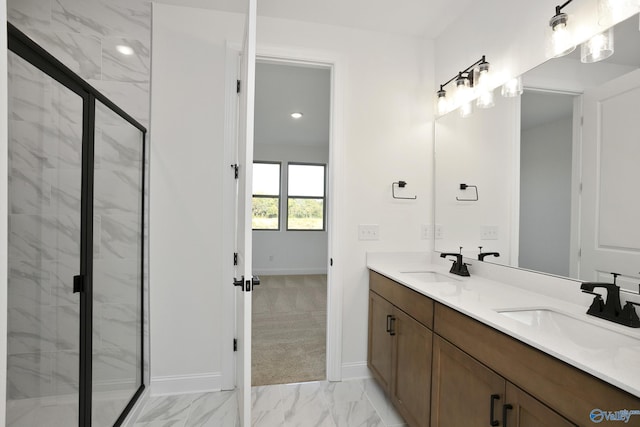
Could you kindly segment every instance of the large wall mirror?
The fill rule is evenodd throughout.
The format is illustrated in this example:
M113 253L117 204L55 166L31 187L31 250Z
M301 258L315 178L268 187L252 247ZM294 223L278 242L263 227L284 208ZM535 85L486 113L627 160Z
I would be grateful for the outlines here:
M503 98L496 94L495 108L476 111L463 119L456 110L436 120L436 177L435 200L436 235L435 249L442 252L461 251L466 256L476 258L479 252L498 252L500 257L488 256L483 261L581 280L612 281L611 272L621 273L616 282L626 290L637 292L640 281L640 35L638 15L615 25L615 53L604 61L587 64L580 62L580 47L568 56L548 61L522 75L524 93L518 98Z

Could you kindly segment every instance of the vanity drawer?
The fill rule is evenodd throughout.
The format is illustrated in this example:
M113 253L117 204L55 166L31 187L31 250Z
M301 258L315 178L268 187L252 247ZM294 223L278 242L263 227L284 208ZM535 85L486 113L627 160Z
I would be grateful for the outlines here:
M433 300L398 283L374 271L370 271L370 278L369 283L370 289L381 296L428 328L433 330L433 322L434 304Z

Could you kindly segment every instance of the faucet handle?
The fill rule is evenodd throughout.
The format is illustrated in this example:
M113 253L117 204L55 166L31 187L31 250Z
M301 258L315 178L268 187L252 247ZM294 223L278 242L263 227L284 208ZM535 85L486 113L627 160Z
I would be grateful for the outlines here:
M637 314L634 306L640 306L640 303L633 302L631 301L627 301L620 315L621 320L625 325L636 328L640 328L640 319Z
M604 309L605 304L601 294L591 291L586 290L582 290L582 292L593 295L595 296L590 307L587 312L587 314L596 315L602 313Z

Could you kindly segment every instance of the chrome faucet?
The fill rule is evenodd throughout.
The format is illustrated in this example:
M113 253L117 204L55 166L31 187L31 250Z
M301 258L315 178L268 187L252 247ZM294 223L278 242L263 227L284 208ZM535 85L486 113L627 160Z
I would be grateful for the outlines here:
M616 285L616 280L620 273L612 273L613 277L613 283L591 282L585 282L580 285L583 292L596 295L586 314L598 317L631 327L640 328L640 320L635 312L634 303L630 302L626 302L624 310L621 305L620 294L620 287ZM597 288L603 288L607 289L607 295L606 302L602 301L602 295L593 291Z
M470 274L467 267L467 264L463 262L462 247L460 247L460 253L442 253L439 255L443 258L450 256L454 256L456 259L453 264L449 272L456 275L468 277Z

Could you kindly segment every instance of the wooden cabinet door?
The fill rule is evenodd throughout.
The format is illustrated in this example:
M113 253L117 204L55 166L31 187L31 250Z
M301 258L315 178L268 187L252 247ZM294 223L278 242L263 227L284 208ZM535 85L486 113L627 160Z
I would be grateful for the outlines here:
M501 424L502 408L505 403L505 380L500 376L439 336L434 334L433 345L433 361L432 382L431 427L490 426L490 421L496 420ZM490 412L493 405L493 413Z
M576 427L576 425L570 422L560 415L530 395L507 381L506 388L506 400L509 405L508 410L505 410L503 427L537 427L541 426L550 427Z
M391 396L393 402L408 423L412 427L429 427L432 348L433 333L427 328L397 308L394 308L392 327L392 333L395 341L393 346Z
M393 314L393 305L374 292L369 291L369 316L368 339L368 366L372 373L386 393L390 393L390 388L392 365L392 352L393 338L389 331L391 324L391 318Z

